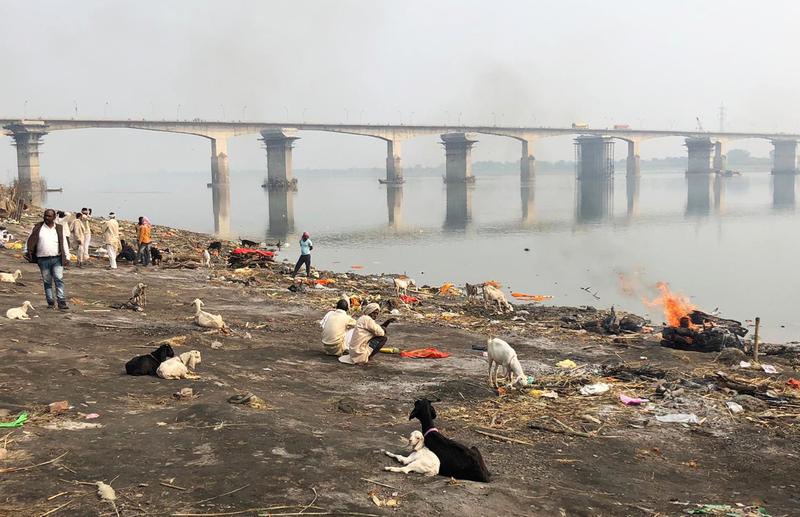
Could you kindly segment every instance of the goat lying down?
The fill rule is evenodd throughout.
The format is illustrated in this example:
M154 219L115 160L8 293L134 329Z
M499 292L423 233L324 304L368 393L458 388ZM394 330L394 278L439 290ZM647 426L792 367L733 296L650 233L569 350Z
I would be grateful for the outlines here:
M489 382L492 387L498 387L497 377L499 366L501 366L505 369L507 382L511 385L519 384L521 386L527 386L527 378L518 359L516 352L508 343L498 338L489 338L487 341L487 354L489 362Z
M478 449L474 447L467 447L442 435L433 425L433 421L436 417L436 413L430 401L426 399L415 400L414 408L409 416L409 420L415 418L419 420L422 428L425 445L440 461L439 474L443 476L482 482L490 482L490 474Z
M159 365L175 355L173 350L170 345L165 344L160 346L155 350L148 354L135 357L126 363L125 367L127 375L149 375L156 376Z
M387 451L382 451L388 456L395 459L406 466L403 467L384 467L385 471L400 472L407 474L411 472L416 472L428 476L433 476L439 474L440 464L438 457L425 446L423 434L419 431L413 431L410 436L409 443L412 449L412 453L408 456L397 455Z
M35 310L30 301L24 301L23 305L19 307L14 307L7 310L6 315L7 319L12 319L27 320L31 318L27 313L27 309Z
M157 376L166 379L199 378L195 375L190 371L195 369L197 365L201 363L201 353L197 350L192 350L166 360L159 365L157 371Z

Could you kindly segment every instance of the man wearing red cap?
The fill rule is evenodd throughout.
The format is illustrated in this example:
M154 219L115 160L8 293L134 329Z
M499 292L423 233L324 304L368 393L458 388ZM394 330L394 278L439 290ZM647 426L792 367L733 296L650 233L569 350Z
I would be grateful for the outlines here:
M297 274L303 264L305 264L307 277L311 277L311 250L313 250L313 244L310 239L310 235L308 232L304 232L300 241L299 242L301 254L297 262L292 275L293 279Z

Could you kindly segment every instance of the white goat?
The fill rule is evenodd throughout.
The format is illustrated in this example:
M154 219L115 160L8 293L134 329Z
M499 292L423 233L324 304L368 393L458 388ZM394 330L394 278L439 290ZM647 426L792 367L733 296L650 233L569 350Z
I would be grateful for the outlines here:
M394 282L395 290L397 295L403 294L407 294L408 287L416 287L415 281L410 278L394 278Z
M204 249L202 253L202 256L201 265L205 267L210 267L211 256L208 250Z
M384 451L386 455L395 459L404 464L404 467L384 467L385 471L400 472L407 474L410 472L415 472L429 476L434 476L439 473L440 465L440 460L431 450L425 447L424 436L421 432L416 430L411 433L409 440L412 449L412 453L407 457Z
M502 291L491 285L486 284L483 288L484 303L492 306L496 305L500 312L513 312L513 307L506 299Z
M16 270L13 274L9 273L0 273L0 282L11 283L16 283L17 279L21 277L22 273L20 270Z
M216 315L200 310L205 304L199 299L195 299L192 303L195 307L195 321L199 326L208 328L219 329L223 329L226 327L221 315Z
M182 353L178 356L170 358L160 364L157 370L157 375L162 378L167 379L196 378L190 371L195 369L201 362L201 354L197 349Z
M6 313L6 317L13 320L17 319L22 320L27 320L31 318L27 314L27 310L30 309L35 310L30 301L25 301L21 307L16 307L8 309Z
M497 371L499 366L503 366L506 372L506 377L510 385L519 384L521 387L527 385L527 378L517 357L516 351L506 342L498 338L489 338L487 341L487 352L489 363L489 382L492 387L498 387L497 378Z

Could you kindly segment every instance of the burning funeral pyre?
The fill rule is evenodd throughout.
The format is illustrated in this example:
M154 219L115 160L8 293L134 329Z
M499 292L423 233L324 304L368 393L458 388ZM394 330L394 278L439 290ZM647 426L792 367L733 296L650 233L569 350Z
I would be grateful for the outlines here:
M696 309L687 297L671 291L666 283L660 282L656 285L660 292L659 297L646 303L651 306L659 306L663 307L666 324L662 331L662 346L683 350L706 352L714 352L730 347L743 348L742 338L747 334L748 330L738 321L721 318Z

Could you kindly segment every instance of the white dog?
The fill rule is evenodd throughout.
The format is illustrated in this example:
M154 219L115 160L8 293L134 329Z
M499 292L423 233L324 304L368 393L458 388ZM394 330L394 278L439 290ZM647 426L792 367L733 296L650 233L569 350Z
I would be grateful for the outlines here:
M395 459L404 464L404 467L385 467L384 470L389 471L406 473L415 472L429 476L434 476L438 474L440 466L440 460L431 450L425 447L423 434L419 431L413 431L409 438L409 442L412 448L412 453L406 457L386 451L384 451L386 455Z
M489 378L490 386L498 388L497 377L498 366L504 366L506 373L506 377L510 385L518 384L521 386L527 386L527 378L517 357L515 350L506 342L498 338L489 338L487 341L487 352L489 363Z

